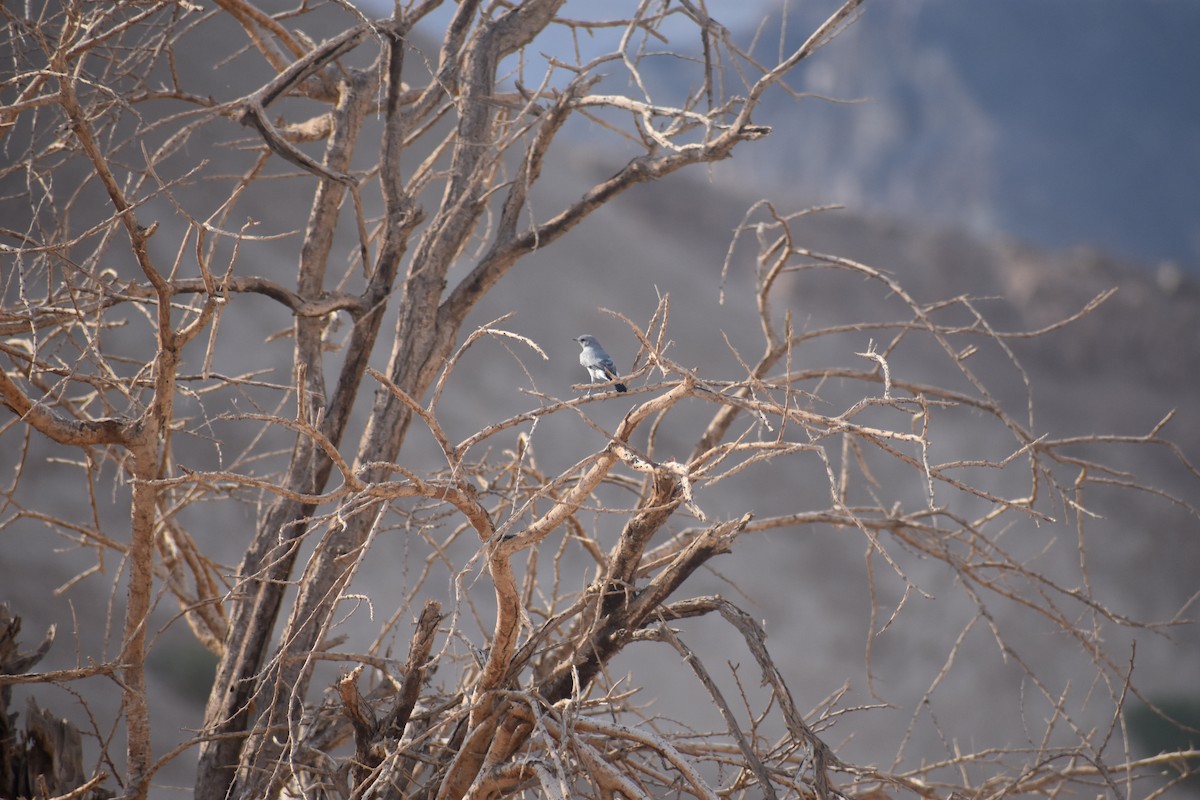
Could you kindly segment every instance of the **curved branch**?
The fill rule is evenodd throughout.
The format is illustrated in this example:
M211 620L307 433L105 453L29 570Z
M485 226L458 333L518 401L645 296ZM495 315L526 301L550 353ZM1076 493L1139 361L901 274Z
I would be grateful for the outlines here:
M60 444L78 446L89 446L114 444L128 447L140 438L142 422L121 418L106 418L82 420L67 419L29 398L6 372L0 371L0 401L24 421L50 439Z

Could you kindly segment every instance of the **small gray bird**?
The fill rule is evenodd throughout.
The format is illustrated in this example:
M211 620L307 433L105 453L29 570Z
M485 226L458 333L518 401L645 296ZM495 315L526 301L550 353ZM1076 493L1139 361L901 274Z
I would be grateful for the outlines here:
M593 335L584 334L574 339L582 348L579 359L580 364L587 370L592 381L597 382L607 382L616 379L618 375L612 359ZM614 387L618 392L627 392L627 387L622 383L616 383Z

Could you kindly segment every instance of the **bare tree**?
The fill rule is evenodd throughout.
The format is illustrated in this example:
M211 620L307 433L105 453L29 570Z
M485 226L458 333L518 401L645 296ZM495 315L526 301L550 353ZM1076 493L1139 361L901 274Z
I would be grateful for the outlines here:
M1126 669L1096 645L1089 625L1136 625L1106 609L1088 590L1058 584L1000 548L999 531L1065 514L1085 523L1088 492L1140 484L1078 448L1116 439L1055 440L1005 411L968 360L981 345L1011 357L1010 334L995 333L967 298L922 305L887 275L863 264L806 250L771 204L755 205L736 237L753 240L761 352L744 358L744 378L721 382L671 360L669 297L646 322L619 317L639 342L637 403L610 432L587 413L608 391L565 400L530 389L528 410L454 442L439 420L444 388L466 352L495 342L543 358L541 345L494 322L463 332L468 315L510 269L631 187L722 158L770 131L752 118L764 95L855 17L860 0L847 0L798 47L765 64L696 2L644 2L624 16L567 19L560 0L496 3L397 2L390 18L374 21L341 3L271 14L243 0L219 0L211 11L185 2L67 3L5 10L10 73L0 131L15 158L6 171L0 400L14 413L2 430L19 464L0 525L34 519L122 557L128 586L118 653L75 671L5 677L6 682L63 682L117 676L127 750L120 782L127 797L147 797L156 771L169 759L198 754L196 798L595 796L843 796L883 785L941 797L947 790L1051 794L1074 782L1114 787L1154 765L1106 755L1113 729L1080 733L1072 746L1006 762L985 751L952 763L882 770L843 763L821 736L844 713L836 698L808 715L798 710L754 620L725 597L683 593L688 577L747 533L799 527L855 530L914 592L893 550L913 551L953 569L987 625L989 594L1034 607L1089 652L1116 710L1130 688ZM856 324L882 342L862 352L866 367L799 369L798 350L841 329L798 332L773 306L782 280L819 268L866 279L903 305L904 320ZM220 658L200 734L155 760L145 671L156 586L171 592L195 637ZM461 591L449 609L423 576L372 646L341 653L335 629L357 573L384 527L399 525L434 564L469 533L474 555L450 566ZM694 672L726 727L704 736L644 718L625 685L605 672L617 654L638 641L671 650ZM532 204L549 151L565 128L582 121L619 135L625 164L560 209ZM708 488L743 472L804 469L824 488L825 504L776 516L704 508ZM16 501L38 434L81 459L80 481L94 513L84 521ZM292 356L288 381L228 359L221 328L250 315L250 295L263 296L288 316ZM671 623L691 617L733 626L767 690L732 698ZM258 522L239 565L226 570L201 548L193 507L240 501L255 507ZM939 418L964 408L1008 432L1010 452L937 462L930 454ZM606 441L562 471L544 473L529 432L548 416L574 415ZM894 354L916 340L954 368L965 386L956 390L909 380L891 368ZM668 28L698 43L688 91L673 98L653 89L655 60L672 54ZM656 436L686 400L708 411L685 459L657 456ZM612 40L606 53L566 61L537 47L547 32ZM105 486L128 486L128 532L110 531L94 496ZM403 446L414 423L433 437L442 464L429 470L406 462ZM961 476L981 470L1025 471L1025 490L1006 496ZM877 483L879 474L918 480L925 501L908 508ZM324 660L355 665L317 702L314 668ZM384 644L407 613L417 618L406 654L394 659ZM621 515L618 541L604 549L587 519ZM435 52L420 45L420 24L438 18L446 27ZM466 600L468 580L487 580L493 599L476 609ZM830 410L829 380L853 387L853 400ZM487 619L485 635L473 640L461 620L470 612ZM1122 441L1171 449L1158 429ZM289 218L292 195L307 199L307 221ZM357 446L346 442L356 411L366 414ZM592 566L582 583L565 580L583 559ZM307 33L333 24L338 33L318 43ZM264 267L285 255L289 278Z

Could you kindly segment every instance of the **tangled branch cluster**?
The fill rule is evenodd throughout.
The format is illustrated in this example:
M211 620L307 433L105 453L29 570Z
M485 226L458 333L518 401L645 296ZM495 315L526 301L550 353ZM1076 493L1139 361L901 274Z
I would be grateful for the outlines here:
M455 442L442 425L443 393L469 350L500 345L545 358L540 345L496 320L466 335L468 315L512 267L633 186L719 159L771 131L752 119L763 97L855 17L861 2L849 0L797 47L764 64L694 1L641 3L624 18L567 19L560 0L456 4L434 53L417 42L440 1L397 3L391 18L373 22L340 2L271 14L244 0L219 0L212 11L187 3L51 3L36 12L5 8L8 63L0 136L19 157L4 167L0 401L12 412L0 428L15 468L4 491L0 529L37 523L96 553L96 563L59 590L82 587L117 553L128 585L117 651L74 669L30 672L27 659L0 683L79 685L117 678L126 751L122 759L103 736L89 792L109 769L127 797L149 797L155 774L175 758L197 757L196 798L329 797L843 797L877 792L1053 793L1073 784L1115 787L1157 765L1108 755L1120 715L1104 731L1087 730L1065 713L1047 728L1075 728L1072 743L883 769L846 763L828 737L849 713L838 692L809 712L799 709L757 621L726 597L688 592L688 579L747 535L791 528L856 532L912 594L903 558L931 559L952 571L1002 652L1023 664L988 611L994 596L1031 608L1080 644L1117 711L1132 688L1128 668L1102 649L1095 632L1104 625L1136 626L1081 588L1053 580L1001 546L1007 528L1086 516L1090 492L1117 487L1163 496L1103 460L1079 456L1080 445L1166 447L1192 477L1200 477L1157 427L1141 436L1056 439L1006 412L970 359L987 346L1021 370L1008 342L1055 331L996 332L968 297L924 305L881 270L802 247L789 217L765 202L752 208L736 237L755 241L754 290L763 347L734 380L721 380L673 361L670 298L642 325L614 313L639 343L632 408L610 430L590 413L611 394L565 399L527 387L528 409ZM147 665L160 589L172 595L195 638L220 659L196 735L165 750L151 730ZM343 653L338 628L361 568L389 530L406 534L425 565L372 646ZM570 203L539 217L529 201L556 137L579 121L618 135L625 163ZM826 270L861 279L901 303L902 319L797 331L785 307L786 283ZM610 671L619 655L644 643L691 672L722 727L701 732L647 713L632 683ZM722 482L795 472L827 500L774 516L707 502ZM729 629L753 662L762 693L735 670L736 697L679 626L685 619ZM936 459L940 420L963 410L1004 431L1012 447L1002 455ZM666 30L681 22L698 46L693 87L669 102L650 89L653 61L673 54ZM201 507L246 503L256 518L239 565L220 564ZM534 434L551 417L592 429L604 444L561 470L540 467L553 443ZM32 490L48 453L71 455L84 513L63 513ZM545 74L528 80L544 32L616 37L612 50L597 57L545 55ZM811 343L850 332L871 338L859 367L800 367ZM963 389L913 380L895 361L916 340L951 368ZM685 457L662 457L658 437L686 407L704 411ZM436 443L436 467L407 462L403 446L414 423ZM251 334L289 354L286 377L244 345ZM252 300L265 298L284 331L258 331ZM347 667L318 703L317 666L328 661ZM1000 492L979 472L1027 475L1021 492ZM417 623L402 659L389 646L410 615ZM887 482L919 486L918 501L896 499ZM316 44L300 24L342 26ZM439 598L433 571L445 567L455 591ZM232 41L211 78L209 48ZM598 533L615 519L621 532L610 547ZM870 584L872 615L890 613ZM1055 691L1024 668L1052 705ZM118 523L103 496L128 513Z

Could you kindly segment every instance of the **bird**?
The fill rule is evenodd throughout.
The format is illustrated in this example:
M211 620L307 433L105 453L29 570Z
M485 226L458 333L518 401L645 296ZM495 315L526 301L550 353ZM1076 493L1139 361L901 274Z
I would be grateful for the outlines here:
M593 335L583 334L574 339L582 348L579 359L580 364L587 370L592 381L597 382L609 382L619 378L612 359ZM618 382L614 387L617 392L627 392L626 384Z

